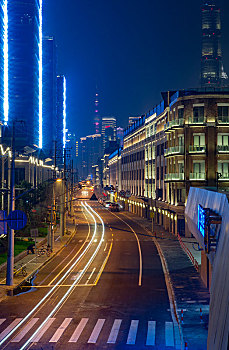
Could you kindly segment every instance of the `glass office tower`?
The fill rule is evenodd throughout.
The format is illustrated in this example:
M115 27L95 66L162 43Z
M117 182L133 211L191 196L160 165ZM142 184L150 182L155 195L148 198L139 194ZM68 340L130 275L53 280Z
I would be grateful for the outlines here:
M66 81L65 76L61 75L62 76L57 76L57 93L56 97L57 101L56 114L56 144L57 156L59 162L63 157L63 152L66 145Z
M46 156L50 157L54 157L54 148L56 136L56 73L56 48L55 41L53 37L44 37L43 40L43 103L43 122L42 126L43 130L42 134L43 136L43 150Z
M220 13L219 0L202 0L202 47L201 70L201 87L220 87L228 85L228 78L226 74L223 69L222 59L221 42L221 22Z
M9 117L6 122L10 126L14 120L20 120L25 123L21 126L17 122L16 131L16 142L19 141L20 147L29 146L42 148L42 0L7 0L8 30L8 95Z

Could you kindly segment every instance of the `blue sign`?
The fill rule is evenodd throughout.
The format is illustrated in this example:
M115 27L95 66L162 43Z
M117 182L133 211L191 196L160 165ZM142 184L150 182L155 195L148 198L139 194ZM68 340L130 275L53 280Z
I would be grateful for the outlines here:
M27 218L26 214L22 211L18 210L15 210L10 212L7 218L7 222L10 228L14 230L19 230L25 227L27 223Z
M206 212L205 208L203 208L199 203L198 208L198 229L204 238L205 234L206 218Z

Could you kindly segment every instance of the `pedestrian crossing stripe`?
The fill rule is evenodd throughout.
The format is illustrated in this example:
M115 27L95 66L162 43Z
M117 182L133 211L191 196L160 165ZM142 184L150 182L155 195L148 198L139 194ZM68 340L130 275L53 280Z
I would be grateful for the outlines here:
M27 334L33 330L37 330L35 326L39 323L40 318L32 318L11 340L12 343L18 343L25 340ZM115 344L117 341L119 333L123 323L123 319L115 319L111 327L110 332L106 334L105 342L108 344ZM62 335L73 322L73 318L65 318L57 329L55 326L55 331L51 338L47 341L51 343L56 343L60 340ZM127 332L126 345L135 345L139 328L140 320L131 320ZM146 323L147 331L145 345L148 346L156 346L156 339L157 321L149 321ZM102 333L106 320L107 319L98 319L95 324L93 329L87 341L88 344L96 344L100 335ZM165 330L164 335L164 342L163 346L168 347L175 347L173 322L165 322L164 325ZM68 341L70 343L77 343L79 339L89 322L89 318L82 318L71 335ZM39 342L52 325L57 319L51 317L35 336L31 341L35 343ZM0 340L4 339L12 330L23 318L15 318L0 334ZM0 326L6 322L7 318L2 318L0 321Z

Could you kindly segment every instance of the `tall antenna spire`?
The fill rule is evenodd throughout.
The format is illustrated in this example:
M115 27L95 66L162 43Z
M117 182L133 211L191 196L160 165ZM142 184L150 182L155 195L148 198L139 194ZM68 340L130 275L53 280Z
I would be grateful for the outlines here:
M95 133L98 134L100 133L100 124L99 107L99 94L98 96L97 86L96 88L95 105L95 112L94 121Z

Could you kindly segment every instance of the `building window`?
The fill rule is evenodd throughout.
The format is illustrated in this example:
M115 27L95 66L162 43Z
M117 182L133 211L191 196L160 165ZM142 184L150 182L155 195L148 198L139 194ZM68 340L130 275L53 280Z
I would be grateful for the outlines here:
M198 118L196 119L203 118L204 116L204 106L196 106L198 107L194 107L193 110L193 114L194 118Z
M218 106L218 115L219 119L221 117L228 117L229 115L229 106Z
M229 177L229 162L218 162L218 172L221 174L221 178L226 179L228 179Z
M205 144L205 134L194 134L193 136L193 140L194 146L204 146Z
M229 135L218 134L218 145L221 146L228 146L229 144Z
M178 111L178 119L183 119L184 117L184 108L179 108Z
M205 163L203 162L193 162L193 170L194 174L198 174L205 173Z

